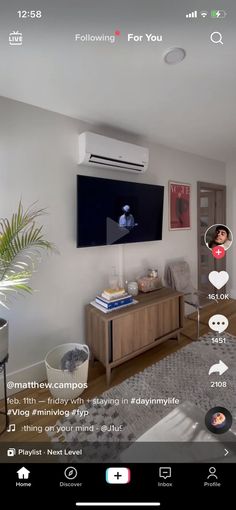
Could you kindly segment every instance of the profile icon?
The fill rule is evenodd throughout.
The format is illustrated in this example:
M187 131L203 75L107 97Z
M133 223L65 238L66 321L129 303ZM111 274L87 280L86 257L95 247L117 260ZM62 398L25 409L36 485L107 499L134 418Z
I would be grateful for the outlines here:
M209 431L213 433L214 434L221 434L226 432L231 428L232 424L232 416L230 412L225 408L220 406L216 406L208 411L205 417L205 424Z
M233 236L231 230L225 225L215 224L210 227L209 227L205 233L205 237L204 238L206 246L211 250L212 250L216 247L223 247L226 252L230 247L233 241Z
M214 478L214 479L218 479L218 476L216 474L216 468L212 466L209 469L209 476L208 474L207 479Z
M221 412L216 412L218 413L214 413L211 419L211 425L217 429L219 429L225 427L226 419L225 415Z
M126 204L122 207L123 214L119 217L119 226L123 228L126 228L131 229L136 226L139 224L135 223L134 216L131 214L130 209L131 211L130 205Z

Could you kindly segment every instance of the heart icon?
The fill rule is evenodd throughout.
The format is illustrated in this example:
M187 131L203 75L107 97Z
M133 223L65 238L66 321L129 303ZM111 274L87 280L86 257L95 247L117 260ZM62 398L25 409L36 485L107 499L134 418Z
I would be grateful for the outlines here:
M210 272L208 277L210 282L219 290L220 289L228 282L229 278L229 274L225 271L219 271L221 272L215 271L211 271L213 272Z
M121 34L120 30L116 30L115 33L116 36L120 36L120 32Z

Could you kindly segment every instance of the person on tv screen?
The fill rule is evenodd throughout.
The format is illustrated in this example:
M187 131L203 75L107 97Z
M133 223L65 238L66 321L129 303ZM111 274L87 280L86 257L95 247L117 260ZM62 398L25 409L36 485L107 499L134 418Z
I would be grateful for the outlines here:
M123 228L127 228L130 229L138 225L135 222L134 217L130 212L130 206L127 204L122 207L123 214L119 217L119 226Z

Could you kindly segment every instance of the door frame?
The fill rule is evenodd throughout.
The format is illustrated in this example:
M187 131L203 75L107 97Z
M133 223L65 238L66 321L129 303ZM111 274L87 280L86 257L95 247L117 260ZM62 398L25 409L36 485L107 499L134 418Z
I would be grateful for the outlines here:
M215 184L202 181L197 181L197 241L198 251L197 249L198 255L198 288L200 288L200 270L201 266L200 257L200 246L201 240L200 219L200 192L202 188L216 191L218 190L223 192L223 198L222 209L224 212L224 221L221 223L226 225L226 192L227 188L226 185Z

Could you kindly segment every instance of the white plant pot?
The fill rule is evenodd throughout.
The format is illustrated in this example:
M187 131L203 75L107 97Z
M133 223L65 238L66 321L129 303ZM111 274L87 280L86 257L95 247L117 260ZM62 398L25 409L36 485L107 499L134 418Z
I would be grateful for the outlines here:
M7 358L8 354L8 324L7 320L0 318L0 363Z
M73 399L78 397L85 389L84 384L87 383L89 360L89 349L87 345L75 343L66 343L53 348L46 356L45 360L48 382L53 386L48 388L52 395L56 398ZM87 359L72 372L68 370L62 370L59 368L62 357L69 351L76 348L81 349L85 351L87 355ZM59 387L55 387L58 385L59 383ZM73 383L75 387L72 387ZM64 385L64 387L60 386Z

